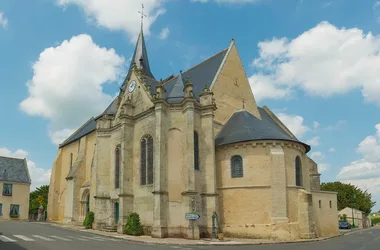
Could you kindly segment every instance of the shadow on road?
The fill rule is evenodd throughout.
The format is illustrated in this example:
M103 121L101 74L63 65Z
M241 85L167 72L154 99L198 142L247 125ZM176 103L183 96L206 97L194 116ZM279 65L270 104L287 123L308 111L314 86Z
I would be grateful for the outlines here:
M0 250L27 250L27 249L15 243L11 242L8 243L0 242Z

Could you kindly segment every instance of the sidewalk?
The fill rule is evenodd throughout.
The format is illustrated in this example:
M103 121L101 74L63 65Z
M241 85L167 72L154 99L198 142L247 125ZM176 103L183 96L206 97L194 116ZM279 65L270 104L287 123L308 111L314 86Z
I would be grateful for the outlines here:
M78 231L100 235L105 237L109 237L126 240L134 242L147 243L153 244L174 245L222 245L226 246L231 245L251 245L268 244L291 243L313 242L326 240L332 238L340 236L340 235L329 237L323 237L312 239L307 239L292 241L278 241L262 239L238 239L226 238L222 241L214 239L213 240L209 239L192 240L179 238L153 238L150 236L142 235L144 236L132 236L124 234L120 234L112 232L107 232L96 230L90 229L86 229L82 226L69 225L65 224L47 223L51 225L68 229Z

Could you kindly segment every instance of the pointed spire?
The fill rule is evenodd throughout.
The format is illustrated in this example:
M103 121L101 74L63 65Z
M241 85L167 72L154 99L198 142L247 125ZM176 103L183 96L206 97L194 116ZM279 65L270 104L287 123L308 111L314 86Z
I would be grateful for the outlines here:
M136 68L142 72L142 74L151 78L155 79L152 73L151 72L149 63L147 50L146 48L145 41L143 33L143 18L147 16L143 12L144 7L142 4L142 11L138 11L141 15L141 28L136 44L135 49L133 54L128 72L126 79L129 79L131 75L133 68L134 65L136 65Z
M184 95L183 91L184 87L184 80L182 75L182 71L181 69L180 73L175 81L174 85L169 94L168 97L174 98L175 97L183 97Z

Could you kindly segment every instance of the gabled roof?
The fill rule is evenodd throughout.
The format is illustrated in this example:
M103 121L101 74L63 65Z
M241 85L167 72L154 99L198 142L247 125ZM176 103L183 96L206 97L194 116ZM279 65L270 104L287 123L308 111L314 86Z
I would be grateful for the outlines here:
M193 92L196 98L199 98L199 95L203 90L206 84L209 88L210 87L218 71L227 52L228 48L227 48L214 55L197 65L182 73L183 80L189 78L193 85ZM167 93L170 93L172 89L176 83L178 76L164 84Z
M240 142L262 140L279 140L295 142L300 143L305 146L306 152L310 151L310 146L302 142L297 139L290 136L275 122L263 108L258 108L260 115L262 119L261 120L252 114L245 110L239 110L234 113L223 127L217 136L215 140L215 145L217 146L230 144Z
M5 181L21 183L27 184L31 184L31 181L26 161L26 159L12 158L8 157L0 156L0 181Z

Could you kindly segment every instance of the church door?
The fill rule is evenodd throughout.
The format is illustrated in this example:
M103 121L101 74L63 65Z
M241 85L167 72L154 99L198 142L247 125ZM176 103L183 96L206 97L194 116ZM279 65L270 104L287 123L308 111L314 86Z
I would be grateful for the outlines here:
M119 203L116 202L115 205L115 224L118 224L119 216Z

